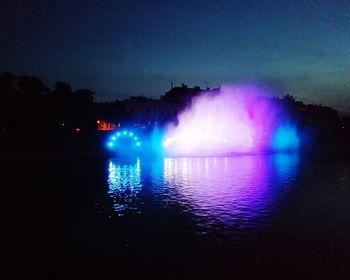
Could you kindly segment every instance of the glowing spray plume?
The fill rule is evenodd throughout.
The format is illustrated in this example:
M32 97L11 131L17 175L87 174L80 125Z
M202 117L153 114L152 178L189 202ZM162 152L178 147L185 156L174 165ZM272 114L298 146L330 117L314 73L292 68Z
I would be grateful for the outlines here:
M199 96L193 99L191 105L178 116L178 124L169 126L166 131L163 144L165 152L169 155L215 155L235 153L248 153L297 149L299 145L299 139L295 127L286 116L280 101L262 97L266 93L257 87L251 86L235 86L233 87L225 87L216 92L205 92Z

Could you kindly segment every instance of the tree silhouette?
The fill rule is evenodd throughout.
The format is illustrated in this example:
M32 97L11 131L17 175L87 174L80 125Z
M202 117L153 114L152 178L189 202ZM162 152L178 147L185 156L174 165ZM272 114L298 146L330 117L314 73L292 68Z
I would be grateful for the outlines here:
M61 81L57 81L55 84L54 89L52 92L52 95L56 97L65 99L70 98L73 93L73 92L70 85L66 83Z
M286 94L288 95L283 96L283 101L287 102L285 103L289 103L291 104L295 103L295 99L292 95Z
M45 86L41 79L38 78L33 76L21 76L17 78L17 84L16 82L18 92L20 96L30 100L31 101L35 101L39 98L43 97L49 93L49 88Z
M80 89L75 91L75 96L80 104L92 103L94 99L94 92L88 89Z
M3 99L3 97L11 95L15 90L15 82L16 76L10 72L4 72L0 74L0 93L2 97Z

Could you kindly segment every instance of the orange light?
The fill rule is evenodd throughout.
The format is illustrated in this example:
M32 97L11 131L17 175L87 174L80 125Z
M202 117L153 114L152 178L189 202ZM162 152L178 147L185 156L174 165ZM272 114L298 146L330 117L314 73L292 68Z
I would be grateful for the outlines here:
M75 130L76 132L80 132L80 128L76 128Z
M97 124L101 123L100 122L100 120L97 120Z

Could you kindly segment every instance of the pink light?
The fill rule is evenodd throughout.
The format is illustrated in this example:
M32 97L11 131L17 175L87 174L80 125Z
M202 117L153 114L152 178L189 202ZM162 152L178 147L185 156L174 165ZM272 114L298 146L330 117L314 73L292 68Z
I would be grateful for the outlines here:
M224 87L217 93L210 92L204 93L192 100L192 104L186 110L179 114L177 126L172 125L167 128L163 143L163 147L166 153L170 155L218 155L234 153L247 153L258 152L269 148L274 131L283 118L283 111L279 105L271 99L263 98L266 93L260 88L253 86L234 86L230 87Z

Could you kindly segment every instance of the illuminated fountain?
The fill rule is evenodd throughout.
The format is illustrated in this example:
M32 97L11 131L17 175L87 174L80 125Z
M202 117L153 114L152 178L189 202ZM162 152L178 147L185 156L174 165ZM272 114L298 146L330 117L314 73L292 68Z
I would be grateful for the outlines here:
M109 136L109 140L108 140L106 145L108 149L108 150L122 154L125 154L136 153L140 150L141 146L141 142L139 138L133 131L124 129L125 130L118 131Z
M155 128L150 134L142 135L143 141L139 139L140 135L136 136L135 132L126 129L118 131L112 134L107 142L107 148L111 151L120 154L128 155L176 156L213 156L239 154L253 154L271 152L296 151L299 147L299 137L295 123L287 114L286 109L281 100L264 97L267 93L257 86L242 85L238 86L223 87L218 91L204 92L193 99L191 104L177 116L177 124L170 124L164 128Z
M299 149L299 138L296 130L296 126L289 120L281 104L276 100L269 98L264 98L265 92L259 88L254 86L236 86L221 88L219 92L205 92L199 96L194 98L190 106L178 115L178 125L169 125L166 131L163 143L163 147L167 155L174 156L196 156L200 155L204 156L223 155L239 153L257 153L273 151L287 151Z

